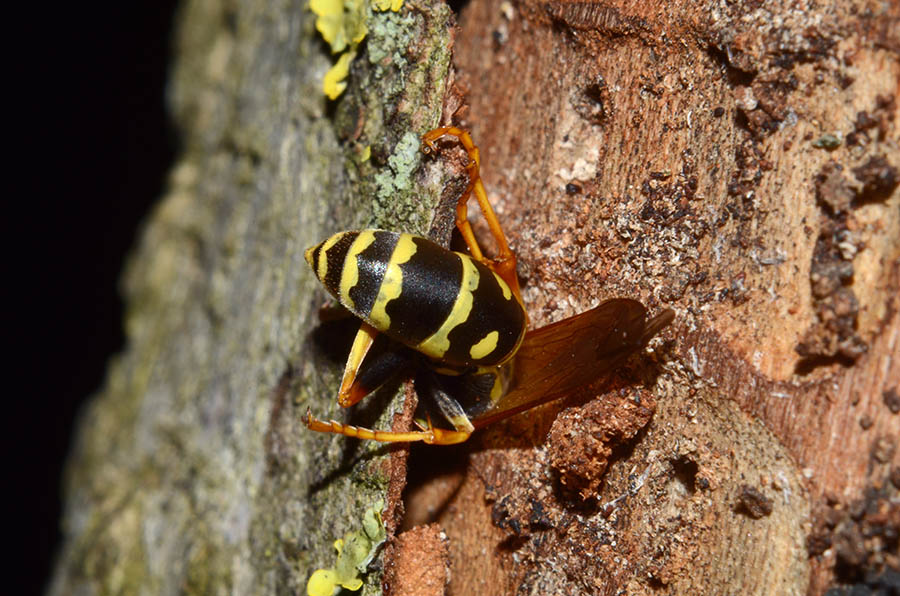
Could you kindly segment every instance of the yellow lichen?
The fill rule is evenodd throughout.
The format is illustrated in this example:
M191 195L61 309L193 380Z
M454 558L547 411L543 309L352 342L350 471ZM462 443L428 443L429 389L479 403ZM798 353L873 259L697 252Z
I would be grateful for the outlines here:
M355 56L357 48L368 32L368 21L372 16L371 9L383 12L389 10L396 12L402 7L403 0L371 0L371 4L366 0L310 0L310 10L317 15L316 28L329 45L333 53L341 55L325 76L323 83L323 90L330 99L335 99L342 93L346 86L345 80L349 72L349 64Z
M401 6L402 8L403 0L373 0L375 7L379 10L383 12L389 9L394 12L398 12Z
M349 46L352 50L365 36L368 30L367 23L367 10L366 0L310 0L310 8L317 16L316 27L323 37L329 44L333 53L344 52Z
M365 512L362 522L362 529L345 535L344 539L338 539L333 543L338 555L335 564L331 569L317 569L307 582L307 596L331 596L341 587L354 591L360 589L363 583L358 574L364 573L386 537L386 534L380 513L384 503L380 500Z
M348 51L341 55L337 63L332 66L326 74L323 80L323 86L325 94L332 100L337 98L345 89L347 84L345 80L349 72L349 65L356 53L355 51Z
M307 585L307 592L308 596L333 596L335 588L340 584L333 570L317 569L310 578Z

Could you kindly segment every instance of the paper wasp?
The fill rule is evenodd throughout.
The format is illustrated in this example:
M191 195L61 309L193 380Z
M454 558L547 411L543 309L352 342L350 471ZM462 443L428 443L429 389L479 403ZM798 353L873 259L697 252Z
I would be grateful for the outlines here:
M456 225L470 253L452 252L423 237L374 229L338 233L306 251L306 259L323 285L346 309L363 321L350 350L338 396L341 407L354 405L400 371L415 367L415 388L427 413L416 420L419 430L404 432L373 430L315 418L308 410L304 420L309 429L380 441L422 441L436 445L464 442L474 430L588 386L645 344L674 319L670 309L648 319L644 305L632 299L611 299L584 313L526 333L527 320L516 273L516 261L480 181L480 155L468 132L452 126L433 130L423 136L424 152L437 153L435 142L445 136L456 137L468 154L468 185L456 204ZM498 257L491 259L484 257L467 217L467 203L473 193L498 247ZM451 425L453 430L432 425L431 414L439 415Z

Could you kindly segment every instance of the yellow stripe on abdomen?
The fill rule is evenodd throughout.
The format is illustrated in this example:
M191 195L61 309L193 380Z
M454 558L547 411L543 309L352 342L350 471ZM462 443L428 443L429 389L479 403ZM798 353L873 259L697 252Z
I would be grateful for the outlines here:
M361 231L348 250L345 258L341 275L340 286L340 293L341 299L346 307L355 312L356 305L350 295L350 290L355 287L359 279L358 257L360 253L370 246L375 240L375 236L372 230Z
M323 243L320 251L316 270L316 274L319 280L324 282L328 268L327 259L327 251L338 242L347 233L339 233L330 237Z
M407 234L400 234L388 264L376 299L368 316L368 322L378 330L384 332L390 328L391 320L386 311L386 307L389 302L399 297L402 291L403 275L400 265L409 261L416 252L416 246L413 241L413 237Z
M462 260L462 275L459 293L448 316L437 331L416 346L417 350L433 358L441 359L450 347L449 334L453 329L467 320L471 312L474 300L473 293L479 284L480 275L472 260L465 256L455 255Z
M470 355L473 360L479 360L486 357L496 349L499 337L499 332L495 330L490 332L478 342L470 347Z
M497 281L497 283L503 293L504 299L508 301L512 298L512 293L509 287L503 279L493 271L492 272Z

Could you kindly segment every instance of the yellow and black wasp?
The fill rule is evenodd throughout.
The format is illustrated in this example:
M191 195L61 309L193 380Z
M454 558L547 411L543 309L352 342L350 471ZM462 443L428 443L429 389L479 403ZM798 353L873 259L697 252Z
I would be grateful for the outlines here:
M476 429L563 396L591 384L645 344L675 317L669 309L649 319L642 303L628 299L611 299L584 313L529 332L516 273L516 262L481 182L479 152L467 131L451 126L430 131L422 139L425 152L437 153L435 142L447 135L457 138L468 154L468 184L456 206L456 225L470 253L452 252L425 238L409 234L371 229L338 233L306 251L306 259L321 282L341 305L363 321L351 348L338 396L341 407L354 405L400 371L414 367L416 390L427 413L417 419L418 430L403 432L373 430L315 418L308 410L304 421L309 429L380 441L422 441L436 445L464 442ZM484 257L467 218L467 203L473 193L499 250L496 259ZM454 428L448 429L432 424L431 414L439 415Z

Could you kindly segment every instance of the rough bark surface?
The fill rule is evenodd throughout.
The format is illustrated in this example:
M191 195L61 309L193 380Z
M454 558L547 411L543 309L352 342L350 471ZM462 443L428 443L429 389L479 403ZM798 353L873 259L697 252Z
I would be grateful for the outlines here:
M633 360L620 379L566 404L553 404L482 433L457 459L457 469L417 472L426 455L412 459L415 482L408 492L410 523L439 522L450 538L451 594L822 594L829 586L879 580L885 569L898 567L897 550L900 418L895 398L900 384L900 208L897 92L900 84L900 3L882 3L558 2L473 0L462 11L454 61L470 107L460 115L482 148L483 176L521 262L525 302L535 327L578 313L611 296L625 296L676 309L677 320L649 355ZM601 420L585 398L622 402L619 390L642 385L656 401L652 419L634 439L603 441L633 424L634 416L607 412ZM602 484L595 476L609 466Z
M386 549L366 578L362 593L438 593L465 594L816 594L897 565L900 476L900 209L897 93L900 86L900 9L897 2L805 3L562 2L474 0L464 8L455 43L447 6L420 2L375 17L341 100L327 104L320 81L330 62L303 2L223 3L194 0L183 6L171 95L184 146L167 194L149 221L125 277L128 349L111 363L107 385L84 415L67 477L66 539L49 593L303 593L311 570L334 564L333 540L358 529L365 510L385 498ZM519 259L530 323L536 327L587 309L606 297L625 296L678 312L675 324L605 384L485 430L462 447L417 449L411 462L414 481L401 502L408 450L308 433L299 420L306 409L337 418L333 396L354 326L316 324L323 295L303 259L303 250L334 231L369 226L445 235L452 225L444 202L460 191L436 161L422 168L416 137L451 115L474 131L487 187ZM413 399L391 401L388 390L360 404L350 422L380 428L408 425ZM397 536L405 506L407 533ZM458 80L449 71L452 47Z
M443 3L418 3L416 10L378 12L369 24L368 43L352 66L354 84L337 103L326 103L321 80L331 61L306 2L222 2L191 0L181 7L169 98L182 142L182 154L171 174L168 191L148 221L124 277L128 348L111 362L106 385L84 413L66 477L65 539L49 593L246 594L304 593L312 570L335 565L334 540L359 529L365 511L380 500L388 503L383 521L393 531L405 470L405 451L308 432L300 421L308 406L321 416L337 416L334 395L353 326L318 326L317 311L326 298L304 260L304 250L337 231L359 227L394 227L425 232L444 183L421 164L417 136L439 123L449 71L453 14ZM387 392L356 414L355 422L390 428L397 406L387 407ZM366 577L363 594L380 593L380 558Z

